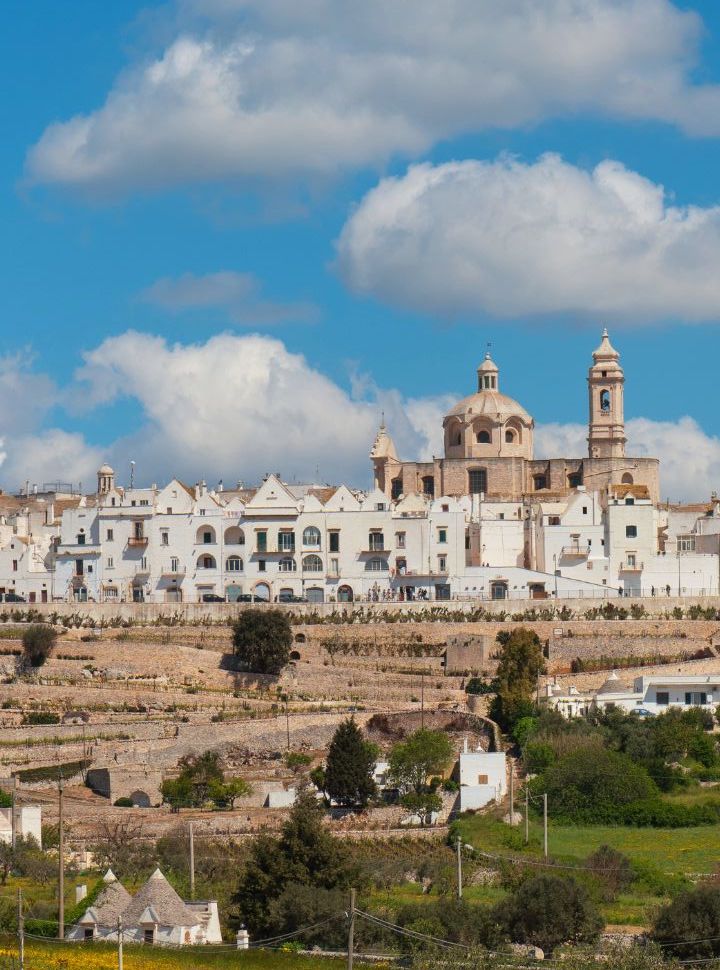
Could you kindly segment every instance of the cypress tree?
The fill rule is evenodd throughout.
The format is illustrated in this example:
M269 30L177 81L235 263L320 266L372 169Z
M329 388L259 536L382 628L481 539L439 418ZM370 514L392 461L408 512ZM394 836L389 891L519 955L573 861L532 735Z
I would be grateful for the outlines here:
M340 805L361 807L365 807L369 799L375 792L375 784L372 777L377 755L376 747L365 739L361 730L355 722L354 718L349 718L341 723L336 730L329 747L325 772L325 790L328 797Z

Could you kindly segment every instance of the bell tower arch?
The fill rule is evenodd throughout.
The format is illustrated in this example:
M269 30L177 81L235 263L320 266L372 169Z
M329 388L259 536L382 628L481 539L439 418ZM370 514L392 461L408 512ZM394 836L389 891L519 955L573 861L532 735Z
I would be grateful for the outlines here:
M593 363L589 370L588 380L589 400L589 430L588 439L589 457L594 458L624 458L626 440L624 424L624 373L619 361L619 354L610 343L608 332L606 327L603 332L600 346L593 352Z

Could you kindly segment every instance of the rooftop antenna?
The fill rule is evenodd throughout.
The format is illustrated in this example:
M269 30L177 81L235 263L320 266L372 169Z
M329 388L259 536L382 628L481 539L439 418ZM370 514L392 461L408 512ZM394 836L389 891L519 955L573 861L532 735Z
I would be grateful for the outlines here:
M136 463L133 459L130 462L130 489L132 490L134 487L135 471L135 467Z

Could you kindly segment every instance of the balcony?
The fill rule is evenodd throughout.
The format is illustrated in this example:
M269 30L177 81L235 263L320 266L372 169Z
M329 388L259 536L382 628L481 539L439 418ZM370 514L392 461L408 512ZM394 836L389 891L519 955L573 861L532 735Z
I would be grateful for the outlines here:
M163 577L184 577L186 574L186 567L180 565L174 566L171 564L162 566L160 570L160 575Z
M569 546L563 546L561 549L561 558L585 558L589 556L590 552L590 546L586 544L573 544Z
M101 546L98 544L62 543L57 547L56 556L61 557L66 556L74 558L79 558L85 556L99 556L101 553Z
M359 555L388 555L393 551L389 548L380 547L378 548L373 548L360 550Z
M150 574L150 570L149 565L137 564L134 569L134 576L145 576Z
M147 546L148 542L148 537L142 536L133 536L128 539L128 547L133 548L143 548Z
M424 570L420 569L400 570L396 571L395 579L418 578L447 577L449 573L448 568L444 569L430 569Z
M620 572L641 572L644 567L644 563L642 562L629 563L625 562L620 565Z

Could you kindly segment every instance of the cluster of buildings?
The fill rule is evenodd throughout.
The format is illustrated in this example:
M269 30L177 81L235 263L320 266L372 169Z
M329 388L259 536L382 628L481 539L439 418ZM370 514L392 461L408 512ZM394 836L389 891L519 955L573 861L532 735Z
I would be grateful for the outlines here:
M659 460L626 455L623 406L624 376L619 357L605 330L589 371L588 455L582 458L534 458L534 420L518 402L501 392L499 370L488 354L477 371L477 390L454 406L444 419L444 455L427 462L401 462L387 428L382 423L370 452L375 486L368 492L342 486L294 485L270 474L257 488L209 489L203 481L190 487L178 480L145 488L121 487L110 465L99 468L96 491L90 495L43 489L0 498L0 599L20 597L29 602L77 601L170 603L244 599L329 601L482 599L717 594L720 590L720 501L715 495L704 505L673 506L660 501Z
M594 691L578 690L574 685L564 689L557 681L547 684L544 691L543 702L568 718L587 715L594 710L601 711L611 707L642 716L654 716L673 708L684 710L700 708L713 713L720 703L720 673L691 675L687 674L674 674L644 675L635 678L632 685L624 684L616 672L612 672L600 688Z

